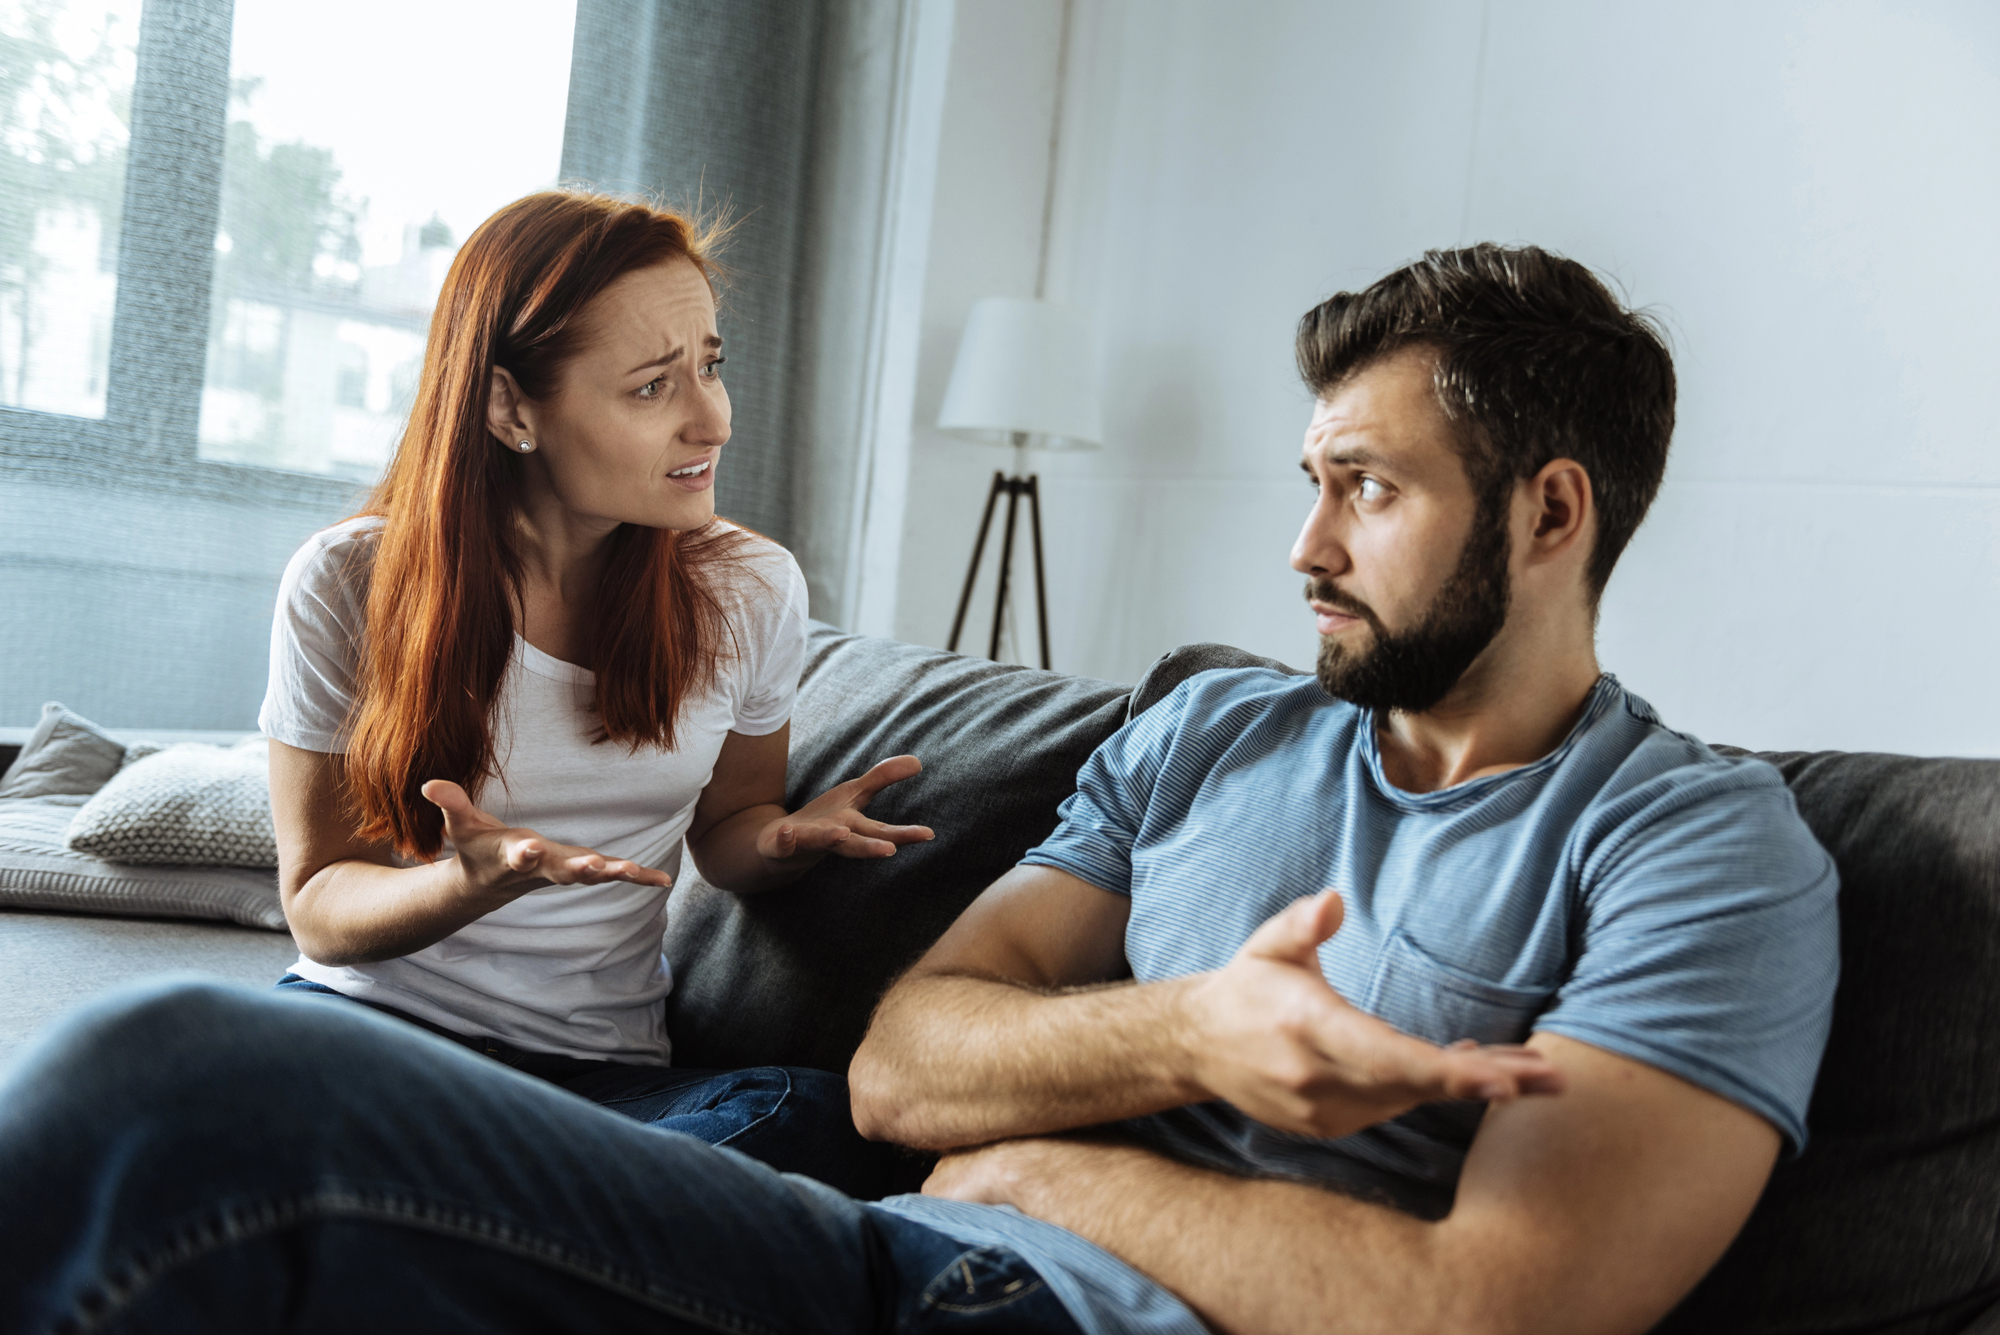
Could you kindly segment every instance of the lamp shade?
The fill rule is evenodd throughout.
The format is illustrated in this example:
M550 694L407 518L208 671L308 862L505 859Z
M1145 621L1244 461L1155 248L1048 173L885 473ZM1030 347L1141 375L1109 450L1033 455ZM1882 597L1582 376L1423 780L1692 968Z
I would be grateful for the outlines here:
M1029 444L1052 449L1090 449L1101 444L1102 431L1095 351L1087 315L1074 308L1036 300L996 297L977 301L968 317L939 418L939 428L973 439L1002 444L1011 443L1015 433L1026 433Z

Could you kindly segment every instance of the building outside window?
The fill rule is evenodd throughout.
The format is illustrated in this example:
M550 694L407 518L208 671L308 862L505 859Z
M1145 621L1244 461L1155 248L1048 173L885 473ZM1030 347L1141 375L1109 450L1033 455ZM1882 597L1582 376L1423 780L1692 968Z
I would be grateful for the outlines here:
M0 8L0 405L99 419L104 415L116 289L119 233L139 21L139 0L11 0Z

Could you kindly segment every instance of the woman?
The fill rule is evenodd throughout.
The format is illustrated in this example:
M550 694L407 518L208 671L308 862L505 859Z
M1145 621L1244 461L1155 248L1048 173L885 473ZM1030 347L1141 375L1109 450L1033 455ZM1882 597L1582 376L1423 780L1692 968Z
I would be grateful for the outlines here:
M593 195L552 191L510 204L471 235L445 279L407 432L363 514L313 536L283 577L262 727L269 737L282 899L302 956L279 986L361 1000L638 1117L760 1152L795 1132L813 1100L836 1102L837 1135L852 1136L839 1077L772 1070L722 1075L671 1070L661 1002L673 983L660 947L668 892L684 843L711 884L745 893L791 882L823 856L885 857L931 831L870 821L862 812L876 791L919 770L915 757L890 759L792 813L783 806L789 715L804 655L806 590L794 561L781 547L714 518L714 482L730 427L707 233L675 214Z

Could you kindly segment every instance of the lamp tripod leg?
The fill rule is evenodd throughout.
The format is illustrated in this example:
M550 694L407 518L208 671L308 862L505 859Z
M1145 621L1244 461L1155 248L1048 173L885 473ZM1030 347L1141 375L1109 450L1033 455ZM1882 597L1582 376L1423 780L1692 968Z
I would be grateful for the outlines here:
M1005 486L1004 474L996 470L988 494L971 557L968 571L952 626L947 648L950 653L956 651L976 582L977 575L998 497Z
M1029 502L1035 571L1038 630L1041 666L1045 670L1051 670L1047 600L1044 567L1041 519L1040 515L1038 478L1030 474L1026 480L1026 490Z
M1007 508L998 575L998 581L989 653L988 657L998 662L1002 629L1010 588L1011 558L1016 526L1018 498L1023 486L1018 479L1007 479L1005 485L1007 492Z

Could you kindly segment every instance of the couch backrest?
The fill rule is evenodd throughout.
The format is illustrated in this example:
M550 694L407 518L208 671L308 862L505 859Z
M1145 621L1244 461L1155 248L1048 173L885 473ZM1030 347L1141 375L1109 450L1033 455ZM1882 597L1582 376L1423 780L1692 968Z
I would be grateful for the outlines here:
M676 1065L701 1068L786 1063L844 1072L885 986L935 941L970 901L1051 832L1085 758L1125 720L1129 687L988 662L815 625L793 724L787 801L793 808L884 758L908 752L925 762L922 775L885 790L868 813L887 822L930 824L937 837L881 860L827 859L792 887L745 898L708 886L687 861L670 901L666 951L678 974L666 1014Z
M2000 1299L2000 762L1838 753L1760 755L1783 772L1805 820L1839 866L1842 966L1832 1032L1808 1116L1811 1141L1803 1156L1779 1165L1756 1211L1731 1251L1664 1327L1668 1331L1940 1332L1957 1330L1979 1309Z

